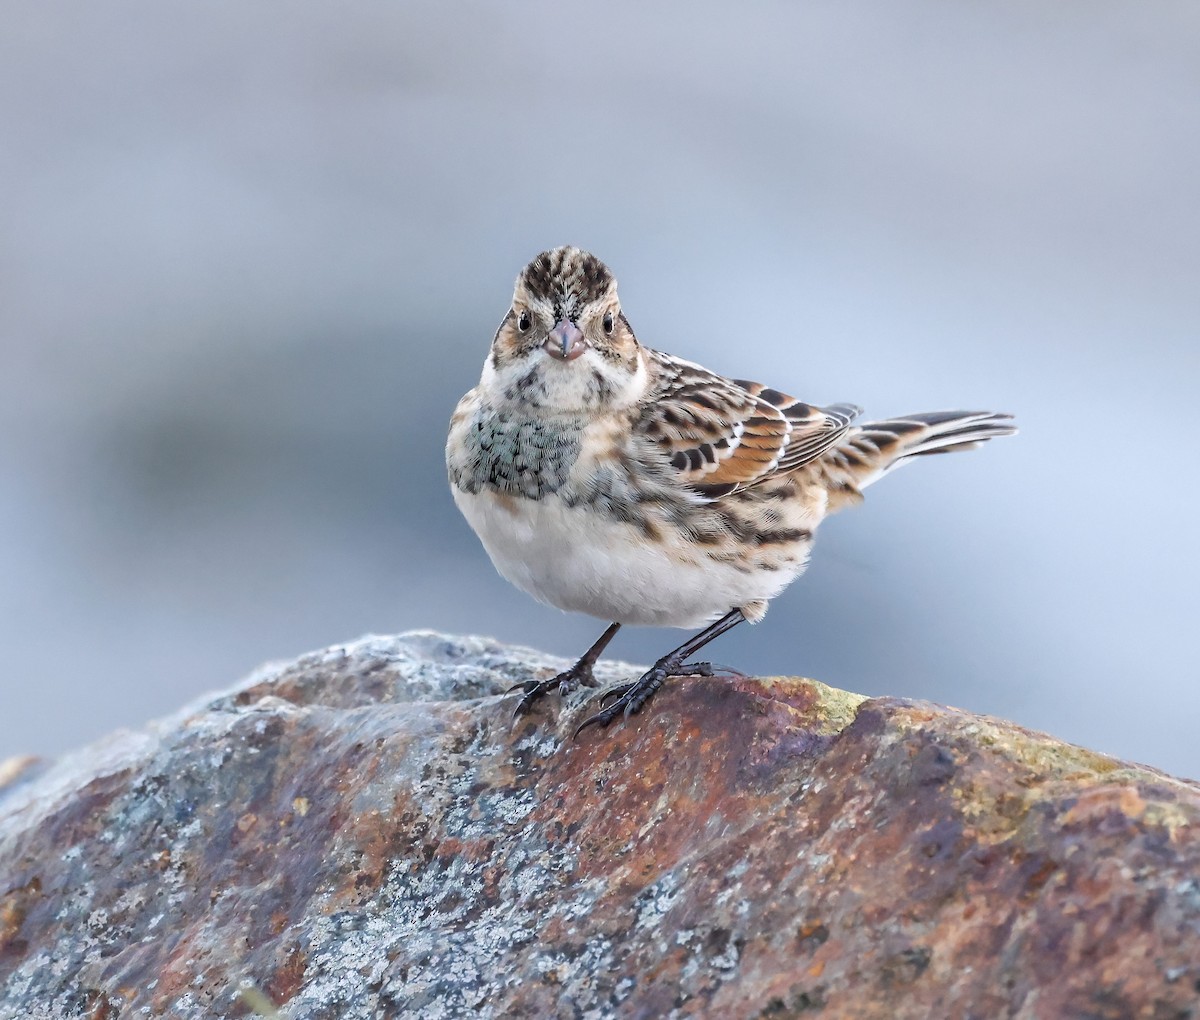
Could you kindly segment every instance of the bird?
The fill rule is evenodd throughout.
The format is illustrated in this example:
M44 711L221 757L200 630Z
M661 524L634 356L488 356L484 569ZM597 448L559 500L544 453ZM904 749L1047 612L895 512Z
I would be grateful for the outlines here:
M582 721L574 734L636 714L670 677L742 675L733 668L691 659L702 647L739 624L761 622L771 601L806 569L817 526L830 514L863 501L862 490L900 465L926 455L965 450L1016 431L1011 415L982 411L942 411L860 422L861 408L845 402L819 407L757 382L731 378L639 342L622 308L614 275L597 257L574 246L562 246L538 254L517 277L512 300L495 334L477 385L463 396L452 415L446 446L447 473L455 502L503 578L544 604L610 621L602 634L570 668L549 679L521 682L517 718L554 689L565 695L581 685L596 686L592 668L622 625L697 629L696 634L658 659L645 673L600 695L601 709Z

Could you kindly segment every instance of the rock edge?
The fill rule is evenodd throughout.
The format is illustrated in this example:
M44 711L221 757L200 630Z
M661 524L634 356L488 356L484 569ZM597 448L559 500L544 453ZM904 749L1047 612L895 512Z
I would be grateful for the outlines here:
M0 769L0 1017L239 1017L269 999L284 1018L453 1017L1194 1017L1200 994L1200 786L994 720L915 701L866 699L799 678L672 680L645 713L606 733L568 739L585 706L552 699L514 727L506 687L563 668L562 661L488 640L419 633L365 639L262 669L241 684L137 733L119 734L50 765L26 762ZM607 682L630 674L620 663L597 672Z

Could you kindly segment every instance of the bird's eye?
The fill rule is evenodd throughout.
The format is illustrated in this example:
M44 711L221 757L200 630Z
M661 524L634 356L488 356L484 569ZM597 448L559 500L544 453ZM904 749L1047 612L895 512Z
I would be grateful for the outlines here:
M527 310L523 310L519 314L517 323L519 331L523 333L528 331L531 327L531 316Z
M602 321L602 326L605 334L610 335L613 333L615 326L613 313L610 311L605 314Z

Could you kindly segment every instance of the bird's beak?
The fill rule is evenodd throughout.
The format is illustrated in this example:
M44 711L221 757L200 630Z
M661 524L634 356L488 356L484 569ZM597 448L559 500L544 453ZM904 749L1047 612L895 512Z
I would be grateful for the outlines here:
M543 345L548 354L559 360L566 361L573 360L584 353L587 343L580 329L573 323L566 318L556 323Z

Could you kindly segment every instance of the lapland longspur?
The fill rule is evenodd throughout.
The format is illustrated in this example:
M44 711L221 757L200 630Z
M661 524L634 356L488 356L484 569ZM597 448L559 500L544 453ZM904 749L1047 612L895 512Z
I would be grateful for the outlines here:
M756 382L728 379L695 364L641 345L622 311L613 275L596 257L575 247L561 247L538 255L517 278L513 300L495 336L478 385L463 397L452 416L445 458L455 501L503 577L544 603L613 622L571 669L546 681L528 681L516 710L520 715L547 691L592 683L592 667L622 623L705 629L661 658L643 676L608 693L617 698L576 730L637 712L668 677L734 671L689 659L708 642L743 621L761 621L769 602L805 569L817 525L830 513L862 500L862 489L896 466L920 455L966 449L1016 431L1008 415L985 412L933 412L855 424L861 409L851 404L811 405Z

